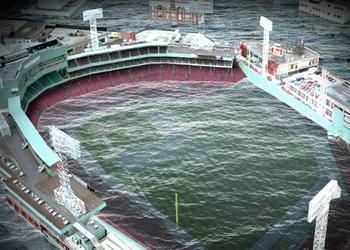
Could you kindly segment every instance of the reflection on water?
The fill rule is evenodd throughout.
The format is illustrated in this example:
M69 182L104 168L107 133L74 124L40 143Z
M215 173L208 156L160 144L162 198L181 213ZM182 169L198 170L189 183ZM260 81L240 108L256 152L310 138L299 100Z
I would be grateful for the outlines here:
M99 164L107 183L113 175L112 187L123 190L123 195L137 199L139 206L150 207L143 213L160 216L170 228L174 228L174 193L178 191L180 199L180 226L193 240L210 249L268 249L274 246L278 249L299 246L313 227L306 222L308 200L331 178L340 178L324 131L283 104L246 82L231 86L226 86L219 84L162 82L125 85L65 102L47 111L40 123L42 129L53 123L60 124L63 129L79 138L89 156L85 158L90 166L92 162ZM134 220L135 213L118 210L125 224ZM146 228L143 232L145 241L162 236L152 234L153 228ZM71 115L70 122L64 117L67 109Z

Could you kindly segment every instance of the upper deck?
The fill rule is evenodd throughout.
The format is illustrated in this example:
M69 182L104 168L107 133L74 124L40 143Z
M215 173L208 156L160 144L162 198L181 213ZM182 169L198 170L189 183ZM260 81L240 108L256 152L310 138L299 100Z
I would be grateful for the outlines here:
M350 111L350 83L346 81L343 82L339 84L336 84L332 86L328 89L328 95L332 98L337 102L338 102L341 107Z
M276 43L272 43L272 46L270 46L270 51L269 55L270 59L274 61L279 64L287 63L297 61L304 59L308 59L320 56L319 54L301 44L296 44L288 43L283 45ZM244 43L252 53L262 58L263 43L259 41L245 41Z
M201 33L189 33L183 34L179 32L179 30L144 30L135 34L135 39L117 41L106 46L102 46L96 50L87 50L84 52L77 54L68 56L68 60L81 58L86 56L99 55L119 51L123 51L142 48L159 46L168 48L167 53L181 55L185 54L193 56L203 55L218 56L225 56L233 58L234 56L234 47L227 44L219 44Z
M277 78L284 77L289 74L305 69L316 66L318 66L319 60L319 54L308 48L304 46L303 40L299 44L294 44L290 43L283 45L275 43L269 47L269 52L268 73L272 76ZM261 70L262 64L262 55L263 45L261 41L243 41L240 46L240 56L244 57L248 61L255 67Z
M54 176L50 177L46 172L43 172L37 159L33 155L31 150L25 146L27 142L22 138L22 134L12 118L8 117L9 124L12 132L12 136L0 137L0 167L5 174L6 178L5 182L8 188L17 201L28 204L26 209L31 209L30 213L45 222L46 226L60 234L67 230L77 219L70 212L67 208L57 203L55 199L54 190L60 185L58 176ZM75 195L85 203L86 213L81 218L86 216L90 217L103 208L106 204L91 191L87 188L87 184L75 177L71 177L70 182Z

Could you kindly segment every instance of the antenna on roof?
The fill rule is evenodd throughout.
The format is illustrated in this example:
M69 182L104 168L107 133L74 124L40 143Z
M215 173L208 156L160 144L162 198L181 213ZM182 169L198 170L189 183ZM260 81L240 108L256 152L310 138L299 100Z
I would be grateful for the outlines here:
M102 8L97 8L99 9L93 9L87 10L83 12L83 21L90 21L90 32L91 42L92 48L93 50L98 49L99 44L98 43L98 37L97 28L96 19L103 18L103 13Z

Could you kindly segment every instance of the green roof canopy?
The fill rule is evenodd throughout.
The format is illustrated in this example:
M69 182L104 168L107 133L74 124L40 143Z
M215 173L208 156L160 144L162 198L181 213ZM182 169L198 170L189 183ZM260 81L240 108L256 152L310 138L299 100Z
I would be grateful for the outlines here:
M24 112L21 107L20 100L20 96L15 96L17 97L12 97L8 99L8 108L11 115L14 119L23 136L24 136L27 141L32 149L43 162L49 167L60 161L59 157L46 143Z

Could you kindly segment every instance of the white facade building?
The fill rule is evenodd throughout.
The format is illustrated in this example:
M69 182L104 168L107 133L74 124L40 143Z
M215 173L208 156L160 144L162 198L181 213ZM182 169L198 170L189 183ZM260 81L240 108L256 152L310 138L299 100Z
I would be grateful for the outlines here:
M345 23L350 20L350 4L340 0L299 0L299 10L302 11L319 16L326 19L339 23Z

